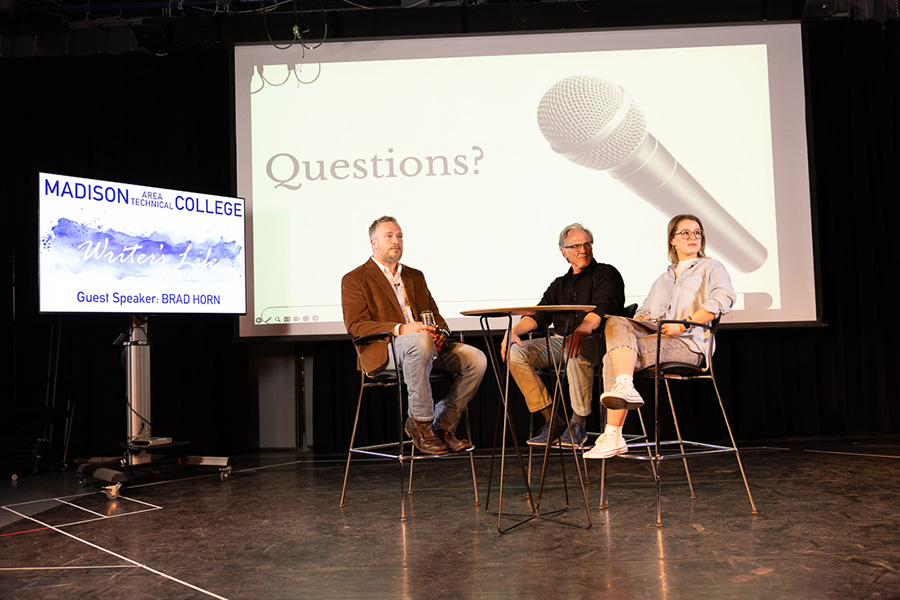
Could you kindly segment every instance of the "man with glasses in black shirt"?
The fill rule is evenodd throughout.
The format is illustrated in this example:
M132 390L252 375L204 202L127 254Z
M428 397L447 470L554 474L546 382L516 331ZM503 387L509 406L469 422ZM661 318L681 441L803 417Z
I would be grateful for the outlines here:
M532 445L542 445L558 441L565 446L582 447L586 438L585 427L586 417L590 414L594 372L601 355L603 317L607 314L622 315L624 300L624 285L622 277L615 267L595 261L592 253L593 239L591 232L579 223L573 223L562 230L559 237L559 250L570 266L566 274L554 280L546 290L539 304L544 305L578 304L595 306L594 311L576 317L574 334L564 339L562 335L566 326L566 316L562 314L533 318L525 315L512 329L511 341L504 336L500 355L509 362L510 372L523 394L530 413L540 412L547 422L528 443ZM570 427L566 428L563 418L557 414L557 422L553 428L550 423L551 398L537 371L556 362L565 350L567 358L567 373L572 411ZM543 318L551 319L553 327L549 344L553 359L549 356L547 341L543 339L521 339L528 333L538 329L544 330ZM510 342L508 358L506 350Z

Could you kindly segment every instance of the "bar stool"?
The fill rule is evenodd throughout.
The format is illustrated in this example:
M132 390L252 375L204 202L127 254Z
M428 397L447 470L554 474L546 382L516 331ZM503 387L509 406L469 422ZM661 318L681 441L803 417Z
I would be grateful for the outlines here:
M648 439L646 427L641 412L637 410L641 433L627 433L622 435L629 444L641 442ZM599 507L603 509L609 506L606 484L606 459L601 459L600 494L601 501ZM585 441L581 448L582 454L592 446L586 441L592 437L597 438L602 434L606 424L606 408L600 405L601 415L599 426L600 432L587 431ZM600 352L601 359L596 366L595 378L597 382L595 398L599 399L603 392L602 357L606 354L605 339ZM628 318L633 318L638 308L638 303L633 303L624 307L621 316ZM588 469L585 467L585 479L589 483ZM655 465L650 465L653 469L655 474ZM648 448L648 456L652 455Z
M415 461L423 459L439 459L458 458L463 454L467 454L470 462L475 500L475 505L479 504L474 462L473 447L461 454L439 455L416 454L416 450L411 440L404 440L404 423L406 418L404 386L401 369L387 369L371 373L360 368L361 376L361 383L345 470L340 503L340 507L344 508L351 459L354 454L359 454L397 460L399 465L401 496L401 521L406 521L405 506L405 496L412 493L413 466ZM399 421L399 437L397 441L359 447L355 446L360 414L365 391L370 388L395 388ZM383 332L356 337L352 341L358 356L361 346L379 340L387 339L394 358L394 364L399 364L391 332ZM453 377L450 373L433 372L430 378L431 383L451 381ZM409 462L409 481L408 488L404 484L404 462ZM468 438L472 439L467 407L464 412Z
M651 450L650 456L622 454L619 458L642 460L650 460L656 485L657 499L657 526L661 527L661 488L660 467L663 460L679 459L683 462L692 500L696 498L690 475L687 460L694 457L725 453L731 453L735 455L751 507L751 512L755 515L757 511L721 395L714 376L712 361L704 361L699 365L676 362L659 362L662 326L668 323L676 323L706 329L710 332L709 346L714 349L719 317L708 324L704 324L682 320L662 320L658 322L659 328L657 335L657 361L655 365L643 369L635 373L635 377L654 378L654 422L655 436L654 441L628 446L632 448L646 447ZM681 435L669 382L675 380L687 381L696 379L711 380L716 395L723 420L727 430L730 445L720 445L684 440ZM661 381L665 384L677 439L666 441L660 441L660 415L659 390ZM663 453L663 448L676 447L678 451Z

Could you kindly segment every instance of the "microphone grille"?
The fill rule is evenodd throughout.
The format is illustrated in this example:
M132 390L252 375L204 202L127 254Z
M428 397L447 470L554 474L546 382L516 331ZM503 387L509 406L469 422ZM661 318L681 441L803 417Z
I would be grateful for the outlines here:
M621 87L594 76L576 75L565 78L553 85L543 96L537 110L538 124L544 136L555 151L563 154L576 163L593 169L604 170L619 164L636 149L647 133L646 120L641 110L631 102L626 91Z

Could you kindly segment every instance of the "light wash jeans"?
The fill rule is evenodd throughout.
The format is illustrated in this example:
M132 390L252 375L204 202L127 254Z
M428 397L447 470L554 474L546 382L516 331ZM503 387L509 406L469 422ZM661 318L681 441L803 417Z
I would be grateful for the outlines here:
M608 391L615 385L615 377L608 354L617 348L628 347L637 352L635 371L656 364L656 348L657 338L655 330L622 317L613 316L608 318L604 328L604 333L606 341L607 353L603 358L603 370L604 389ZM686 340L690 340L690 332L685 339L678 337L662 336L660 349L661 361L672 361L700 365L703 355L691 349Z
M537 369L550 367L552 363L548 351L546 338L523 340L524 348L512 343L509 353L509 366L510 372L524 396L530 413L537 412L551 404L551 399L545 384L537 373ZM577 415L588 416L591 410L594 371L599 357L599 339L595 336L587 336L584 340L580 354L566 362L566 373L569 384L569 393L572 409ZM553 360L558 362L562 354L564 338L559 335L552 335L549 339Z
M426 333L413 333L397 336L394 341L408 392L409 416L418 421L433 421L435 427L451 432L455 431L462 412L476 392L486 370L487 359L480 350L462 343L449 342L442 352L438 353L430 336ZM429 377L433 369L452 374L456 376L448 391L447 396L435 406ZM389 360L387 369L395 369L394 357L388 348Z

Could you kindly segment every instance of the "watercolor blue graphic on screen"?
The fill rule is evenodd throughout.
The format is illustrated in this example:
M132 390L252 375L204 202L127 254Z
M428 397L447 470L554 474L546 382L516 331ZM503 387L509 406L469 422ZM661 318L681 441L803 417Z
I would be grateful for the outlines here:
M152 277L156 279L168 276L180 280L193 280L204 279L217 270L241 267L234 262L240 257L242 248L235 240L188 240L173 242L169 236L156 232L146 236L138 236L110 229L103 230L61 217L41 245L46 249L55 248L72 271L78 273L100 270L111 272L118 280L127 277Z

